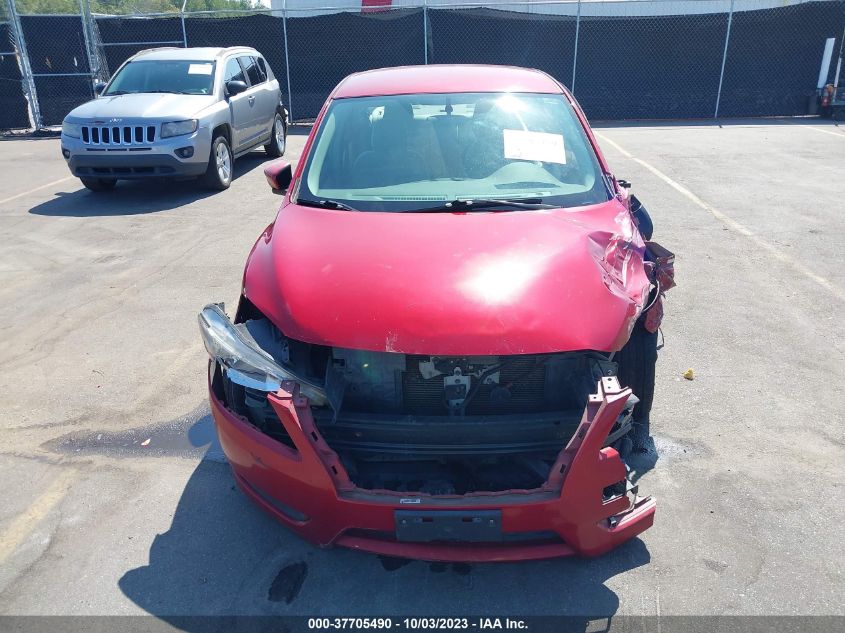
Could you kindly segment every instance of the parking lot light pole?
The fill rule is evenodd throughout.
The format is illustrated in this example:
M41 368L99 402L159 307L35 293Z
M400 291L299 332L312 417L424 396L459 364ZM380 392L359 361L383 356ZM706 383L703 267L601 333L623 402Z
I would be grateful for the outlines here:
M34 80L22 28L15 4L15 0L6 0L9 15L10 25L16 48L18 61L22 77L23 86L29 102L29 109L31 121L36 130L43 129L43 124L36 87Z
M725 68L731 31L733 13L734 11L734 0L731 0L731 3L728 18L722 61L715 109L714 118L718 118L719 114L720 102Z

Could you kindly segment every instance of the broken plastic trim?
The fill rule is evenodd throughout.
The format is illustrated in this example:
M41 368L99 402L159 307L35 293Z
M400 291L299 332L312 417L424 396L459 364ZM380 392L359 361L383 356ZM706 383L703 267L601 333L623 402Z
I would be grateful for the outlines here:
M615 429L610 433L605 441L604 446L610 446L630 432L633 427L633 412L636 405L640 400L632 393L626 402L625 407L618 420Z
M198 316L199 325L204 344L211 358L221 365L230 380L243 386L270 392L277 392L283 381L295 381L300 387L300 393L308 398L313 405L320 407L329 403L325 390L320 386L298 376L280 365L250 337L249 338L231 322L218 304L208 304Z

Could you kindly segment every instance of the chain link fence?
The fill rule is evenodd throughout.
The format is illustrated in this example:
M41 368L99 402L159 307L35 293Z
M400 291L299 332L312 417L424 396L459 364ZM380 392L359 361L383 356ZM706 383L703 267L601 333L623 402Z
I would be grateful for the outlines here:
M806 114L816 91L826 40L834 38L834 51L840 51L845 23L845 0L535 0L467 3L448 0L393 0L391 6L369 0L328 0L320 7L295 6L295 0L273 9L242 8L249 0L232 0L232 10L205 11L201 0L184 0L181 8L168 12L146 11L145 0L134 0L127 15L107 15L91 11L91 0L57 0L65 13L38 12L39 0L0 0L0 77L5 85L0 95L0 128L57 126L68 111L93 97L94 82L107 80L127 58L142 49L163 46L252 46L262 52L276 73L293 120L313 120L330 90L348 73L386 66L461 63L504 64L540 68L570 87L591 119L650 119L795 115ZM836 54L823 75L830 82L834 81Z

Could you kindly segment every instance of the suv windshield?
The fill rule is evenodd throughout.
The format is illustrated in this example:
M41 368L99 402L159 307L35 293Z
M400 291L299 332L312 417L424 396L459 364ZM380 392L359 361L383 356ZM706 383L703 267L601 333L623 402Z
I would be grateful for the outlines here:
M127 64L116 74L103 94L109 96L137 93L169 93L203 95L212 94L215 62L180 60L160 60L152 61L136 60Z
M384 211L410 211L434 207L453 200L491 199L526 200L565 207L599 203L610 198L595 154L570 103L561 95L513 93L451 93L350 98L333 100L320 127L307 162L297 196L300 201L327 201L335 208L346 206L361 210Z

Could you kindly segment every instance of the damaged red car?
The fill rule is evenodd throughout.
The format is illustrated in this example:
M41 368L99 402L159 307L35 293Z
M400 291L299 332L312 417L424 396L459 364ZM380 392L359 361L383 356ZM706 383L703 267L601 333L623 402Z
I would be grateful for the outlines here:
M538 70L485 66L426 66L377 70L351 75L336 87L319 114L295 171L279 161L264 170L272 187L285 197L275 220L259 238L248 257L238 309L230 321L220 304L207 305L198 318L208 353L210 402L222 447L243 493L293 531L319 546L339 545L391 556L446 561L498 561L601 554L652 526L656 502L638 494L623 459L637 436L647 435L663 292L672 286L672 254L652 242L649 214L609 170L579 105L560 83Z

